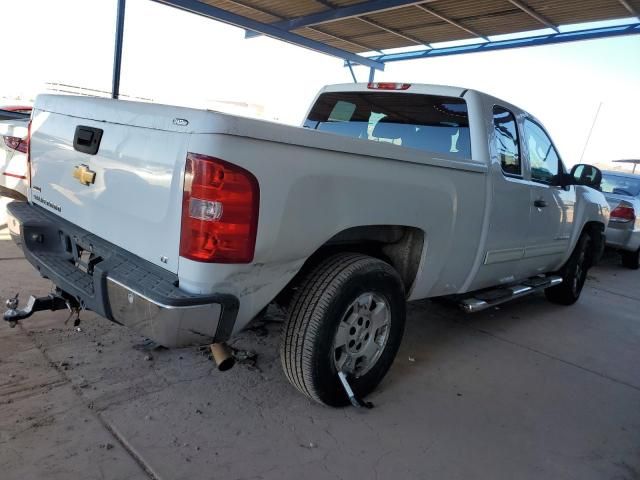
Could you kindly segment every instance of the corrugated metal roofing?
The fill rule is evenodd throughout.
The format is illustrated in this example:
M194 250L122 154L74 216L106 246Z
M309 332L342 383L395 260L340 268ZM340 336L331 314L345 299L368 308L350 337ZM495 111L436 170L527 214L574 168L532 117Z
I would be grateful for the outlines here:
M376 11L358 16L342 19L333 19L291 30L300 35L354 53L360 53L370 50L380 50L446 41L453 41L527 31L547 27L546 23L561 25L633 17L633 12L640 13L640 0L430 0ZM200 0L199 1L263 23L272 23L290 20L357 4L375 3L357 0Z

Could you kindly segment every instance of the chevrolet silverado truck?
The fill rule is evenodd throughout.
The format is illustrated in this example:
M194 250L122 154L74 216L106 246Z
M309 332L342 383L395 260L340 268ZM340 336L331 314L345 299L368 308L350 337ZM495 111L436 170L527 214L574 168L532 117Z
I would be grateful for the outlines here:
M49 297L31 298L23 309L11 298L4 318L13 324L39 310L88 309L169 347L224 343L275 302L287 312L280 349L285 376L302 393L325 405L340 406L373 390L390 368L403 336L406 301L445 296L470 313L543 289L549 301L566 306L578 300L589 268L602 252L610 208L600 191L578 183L566 169L548 133L536 118L511 104L471 89L398 83L330 85L319 92L301 128L202 110L95 98L39 95L31 119L29 144L30 180L29 201L9 204L9 229L30 263L56 286Z

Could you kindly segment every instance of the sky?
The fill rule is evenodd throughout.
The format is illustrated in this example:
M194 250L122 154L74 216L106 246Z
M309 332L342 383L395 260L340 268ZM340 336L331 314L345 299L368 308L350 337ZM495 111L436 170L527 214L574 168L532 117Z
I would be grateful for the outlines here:
M583 162L602 164L614 159L640 158L640 35L601 40L390 63L383 72L376 72L376 80L453 85L481 90L520 106L540 119L550 133L567 165ZM318 90L326 84L352 82L352 77L342 60L264 37L245 40L243 30L145 0L127 0L121 94L152 99L156 102L203 108L227 108L223 102L239 102L261 107L244 109L245 116L259 113L266 118L298 125ZM5 44L0 82L0 103L16 103L18 99L30 100L47 89L47 82L60 83L107 91L111 89L116 0L2 0L2 13ZM368 69L360 67L355 70L360 82L368 79Z

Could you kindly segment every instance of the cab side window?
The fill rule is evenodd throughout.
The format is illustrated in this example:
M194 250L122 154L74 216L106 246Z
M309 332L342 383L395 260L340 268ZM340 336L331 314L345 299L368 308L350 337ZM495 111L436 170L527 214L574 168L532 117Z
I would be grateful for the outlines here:
M494 135L494 148L497 156L501 163L502 169L505 174L521 176L522 172L520 149L516 120L512 112L502 107L494 106L493 111Z
M549 137L539 125L529 119L525 119L524 126L524 134L527 147L531 172L531 180L544 183L551 183L553 177L559 173L560 169L560 159Z

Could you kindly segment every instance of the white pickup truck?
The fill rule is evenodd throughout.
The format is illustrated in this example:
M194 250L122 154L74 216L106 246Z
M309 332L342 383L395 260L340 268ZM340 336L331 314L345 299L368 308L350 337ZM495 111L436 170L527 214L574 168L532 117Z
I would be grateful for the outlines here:
M394 359L403 334L406 300L448 296L470 313L542 289L554 303L568 305L578 300L588 269L601 253L610 209L601 192L575 182L540 122L516 106L476 91L452 87L387 83L334 85L324 88L315 99L302 128L187 108L102 99L42 95L36 100L30 128L30 200L9 205L9 228L30 262L57 286L51 296L32 299L22 310L12 298L4 318L13 324L41 309L89 309L169 347L225 342L276 301L288 312L281 344L281 359L286 376L302 393L326 405L343 405L349 400L340 378L347 379L356 395L364 396L380 382Z

